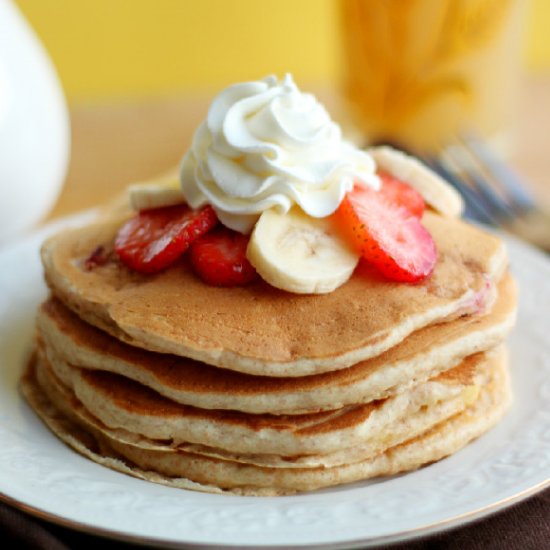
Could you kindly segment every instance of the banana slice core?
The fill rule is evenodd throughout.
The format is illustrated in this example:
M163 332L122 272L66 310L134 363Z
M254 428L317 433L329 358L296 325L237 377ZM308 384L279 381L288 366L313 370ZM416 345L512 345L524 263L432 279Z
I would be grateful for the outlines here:
M359 260L359 256L338 234L330 218L313 218L307 215L299 207L295 207L283 214L274 209L264 211L255 226L247 250L247 257L263 279L271 285L286 291L302 294L320 294L330 292L347 281L353 272Z

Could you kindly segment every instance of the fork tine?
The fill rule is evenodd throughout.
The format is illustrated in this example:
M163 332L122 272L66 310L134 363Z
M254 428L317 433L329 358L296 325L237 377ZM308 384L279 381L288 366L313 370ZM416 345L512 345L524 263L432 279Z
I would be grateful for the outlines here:
M418 157L428 166L450 183L462 195L465 205L464 217L492 226L499 226L498 221L493 215L490 210L480 198L477 190L472 188L449 162L448 158L446 163L441 157L437 157L425 154L419 154Z
M450 183L463 197L465 204L465 217L509 232L550 253L550 212L540 208L515 174L472 133L459 137L452 143L434 153L430 153L404 148L399 144L385 142L377 143L389 145L415 156Z
M475 196L488 212L493 224L524 239L546 251L550 251L550 216L535 205L534 201L519 179L480 140L474 137L462 137L451 146L446 148L441 154L441 158L447 162L456 164L456 176Z
M496 221L498 225L514 218L516 214L502 193L492 185L484 171L483 166L475 156L466 148L462 146L460 142L456 144L450 145L444 148L440 154L444 162L448 163L457 174L459 178L476 191L478 201L482 202L489 213L492 219Z
M458 136L459 141L465 149L477 163L478 167L486 176L493 189L500 189L505 195L508 203L513 211L522 213L535 207L535 202L532 196L526 189L521 180L509 167L505 165L491 149L478 137L471 131Z

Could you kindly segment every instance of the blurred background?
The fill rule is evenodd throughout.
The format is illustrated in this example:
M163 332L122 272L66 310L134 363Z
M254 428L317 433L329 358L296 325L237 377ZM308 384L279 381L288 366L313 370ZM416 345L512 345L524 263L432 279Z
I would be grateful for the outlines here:
M72 137L71 158L65 188L51 215L55 216L100 203L130 182L149 178L177 164L190 142L194 130L203 118L213 94L231 83L291 72L301 89L315 92L337 120L342 121L346 112L341 101L342 77L342 40L338 0L13 0L43 42L55 65L69 105ZM512 132L515 143L509 158L537 193L541 191L550 202L550 188L546 130L550 125L550 0L525 0L525 23L521 46L521 87ZM485 1L497 10L513 0ZM412 4L411 0L396 0L394 6Z
M94 100L165 95L177 93L216 90L230 83L261 77L269 73L291 72L303 88L332 81L338 77L338 16L336 0L17 0L18 5L37 32L52 57L69 101ZM550 68L550 0L529 0L525 35L522 54L525 67L533 72Z

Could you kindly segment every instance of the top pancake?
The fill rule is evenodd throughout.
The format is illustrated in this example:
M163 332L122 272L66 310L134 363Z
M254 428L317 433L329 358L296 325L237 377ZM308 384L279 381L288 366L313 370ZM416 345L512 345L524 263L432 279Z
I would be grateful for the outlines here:
M96 224L62 233L48 240L42 250L46 279L55 294L84 320L135 346L158 352L180 355L232 370L264 376L302 376L345 368L387 350L421 327L462 314L475 312L494 299L494 284L502 276L506 263L506 253L500 240L458 220L427 213L424 222L436 241L439 253L438 265L429 279L420 284L410 285L385 281L370 273L356 273L345 285L326 295L297 295L278 290L261 281L246 287L219 288L206 285L191 272L185 260L158 275L145 275L131 272L115 260L87 270L84 261L100 245L110 250L117 230L124 218L118 215Z

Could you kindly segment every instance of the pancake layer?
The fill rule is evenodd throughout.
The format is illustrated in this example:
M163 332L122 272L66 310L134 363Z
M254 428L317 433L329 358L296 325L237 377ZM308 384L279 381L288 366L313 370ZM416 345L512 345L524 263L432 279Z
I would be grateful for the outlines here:
M514 281L507 274L498 285L498 298L493 308L485 315L466 315L449 322L436 324L417 331L398 345L380 355L346 369L304 377L261 377L213 367L190 359L141 350L123 343L82 321L58 300L51 299L44 303L38 312L38 327L49 360L54 366L63 363L82 368L105 371L119 374L147 386L175 402L201 408L238 410L251 413L296 414L336 409L349 405L368 402L402 392L460 363L466 356L490 349L503 340L515 322L516 292Z
M154 276L133 273L116 261L88 269L85 260L100 246L111 250L114 236L122 220L116 217L98 224L61 233L46 242L41 251L46 279L54 294L85 321L134 346L158 352L175 354L223 368L264 376L298 377L346 368L386 351L420 328L464 314L476 313L490 306L496 294L496 285L506 267L506 252L500 240L460 221L428 213L424 221L436 241L439 257L435 270L428 280L416 285L404 285L383 280L372 274L356 273L345 285L326 295L295 295L278 290L262 282L245 287L217 288L202 283L184 262Z
M408 430L399 430L406 435L412 428L412 423L418 413L430 411L442 402L456 401L456 407L463 408L477 395L486 375L485 354L477 354L466 359L458 366L435 378L408 391L388 398L332 411L299 415L254 415L232 411L204 410L175 403L139 384L109 373L71 369L69 373L70 386L65 386L41 354L39 354L42 386L51 388L48 393L56 392L53 402L66 401L65 407L83 408L105 426L112 429L121 429L152 440L167 441L174 447L189 443L221 448L226 451L244 454L277 454L293 459L298 455L326 454L361 445L367 447L374 442L387 440L390 433L394 438L398 425L408 423ZM434 417L434 423L442 418Z
M278 468L261 466L207 456L171 448L154 449L122 441L106 431L90 426L84 429L81 422L65 414L51 402L37 380L35 363L31 364L22 381L22 389L29 402L54 432L69 445L90 458L117 470L142 478L178 487L214 492L230 491L239 494L261 495L272 494L286 494L325 487L413 469L442 458L456 451L491 427L504 413L510 404L510 390L503 351L499 350L487 356L488 378L473 404L437 424L423 433L364 460L334 467Z

